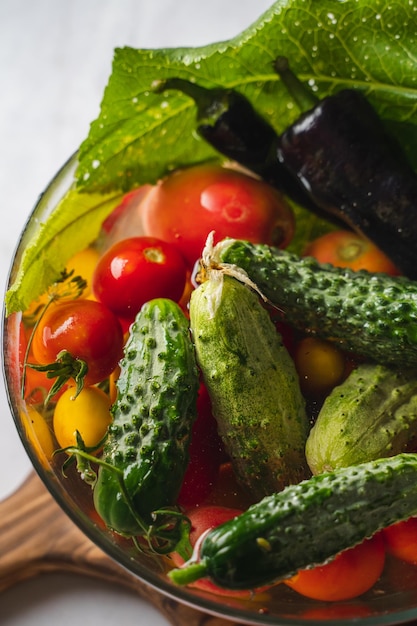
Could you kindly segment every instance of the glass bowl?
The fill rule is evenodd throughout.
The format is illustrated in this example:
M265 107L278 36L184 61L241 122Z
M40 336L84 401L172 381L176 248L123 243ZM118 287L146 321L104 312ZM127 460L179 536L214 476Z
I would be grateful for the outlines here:
M29 423L26 407L20 395L19 342L20 313L15 313L8 317L3 316L3 364L6 387L11 412L21 439L35 469L52 496L83 533L113 559L133 574L162 593L197 609L245 624L256 625L279 624L283 626L289 625L348 624L370 625L397 624L417 619L417 567L406 565L398 561L389 561L382 577L372 590L354 600L341 603L325 603L307 599L291 590L285 585L278 585L268 592L256 595L251 600L232 597L222 597L195 589L176 587L166 575L167 563L162 557L158 560L139 553L132 543L103 528L94 511L91 488L82 481L75 469L70 469L65 478L62 473L62 465L50 460L44 452L41 439L27 427ZM20 265L23 253L27 245L73 182L78 158L75 154L60 170L40 198L29 218L18 242L11 266L8 285L12 284Z

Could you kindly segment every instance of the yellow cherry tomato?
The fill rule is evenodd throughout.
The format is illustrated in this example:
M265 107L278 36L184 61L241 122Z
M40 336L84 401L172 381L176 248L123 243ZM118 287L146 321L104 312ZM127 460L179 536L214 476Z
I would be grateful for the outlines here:
M108 427L112 420L110 409L111 404L110 399L101 389L92 386L83 388L75 398L75 388L71 387L64 392L57 402L53 418L53 427L56 439L62 449L77 444L76 432L79 432L86 447L90 448L98 445L106 433Z
M97 250L91 247L88 247L74 255L66 264L66 270L69 274L73 270L73 277L80 276L87 282L86 286L79 295L85 298L92 299L96 299L91 291L92 276L100 256ZM34 301L31 304L25 312L26 318L33 315L38 315L39 313L51 299L51 293L45 292ZM59 285L51 290L58 295L60 300L74 299L74 294L65 287Z
M92 277L96 266L100 256L97 250L91 247L89 247L75 254L67 263L67 272L74 271L73 276L80 276L86 280L87 285L83 292L83 297L93 298L91 289Z
M294 361L299 375L301 388L304 393L315 396L329 392L333 387L341 382L344 376L345 370L345 357L339 348L333 344L327 341L317 338L309 337L301 340L296 347L294 357Z
M52 457L54 450L54 446L53 437L48 425L42 414L30 405L26 405L25 409L22 409L21 414L22 423L25 430L26 436L40 462L44 467L48 467L48 462Z

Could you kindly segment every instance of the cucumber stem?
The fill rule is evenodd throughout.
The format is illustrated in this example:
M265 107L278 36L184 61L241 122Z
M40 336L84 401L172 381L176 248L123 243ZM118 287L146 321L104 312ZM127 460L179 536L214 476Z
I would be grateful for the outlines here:
M302 112L305 112L315 107L319 103L318 99L294 73L290 68L287 57L280 56L275 59L274 68L281 79L288 92L294 100Z
M202 561L188 564L186 566L178 568L171 570L168 574L169 578L177 585L184 586L194 582L199 579L205 577L207 574L207 565Z

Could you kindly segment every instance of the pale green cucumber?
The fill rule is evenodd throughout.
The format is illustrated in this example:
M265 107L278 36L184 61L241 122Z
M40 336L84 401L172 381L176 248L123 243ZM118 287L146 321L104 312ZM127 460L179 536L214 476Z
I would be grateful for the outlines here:
M373 363L359 365L342 384L334 388L326 398L308 438L306 446L306 455L309 466L314 474L394 455L406 451L417 435L417 371L413 369L400 370Z
M267 312L254 291L234 278L215 272L209 272L210 278L192 293L190 305L190 322L197 360L210 396L220 435L229 454L238 479L255 499L280 490L286 485L299 482L309 474L305 458L305 444L309 430L309 424L295 366Z

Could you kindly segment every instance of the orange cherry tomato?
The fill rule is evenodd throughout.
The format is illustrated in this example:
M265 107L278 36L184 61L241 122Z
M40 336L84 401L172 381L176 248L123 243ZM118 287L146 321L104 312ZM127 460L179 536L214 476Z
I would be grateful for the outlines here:
M386 255L370 241L353 232L342 230L338 230L326 234L316 239L306 246L302 256L312 256L322 263L329 263L335 266L350 268L356 271L363 269L372 272L380 272L392 275L399 275L400 271Z
M325 601L343 601L357 597L369 590L378 580L383 570L385 561L385 548L382 533L378 534L358 545L339 554L331 561L323 565L300 571L293 577L283 582L302 595L313 599Z
M417 517L412 517L407 520L392 525L383 530L383 534L386 546L386 551L397 558L412 564L417 564Z

